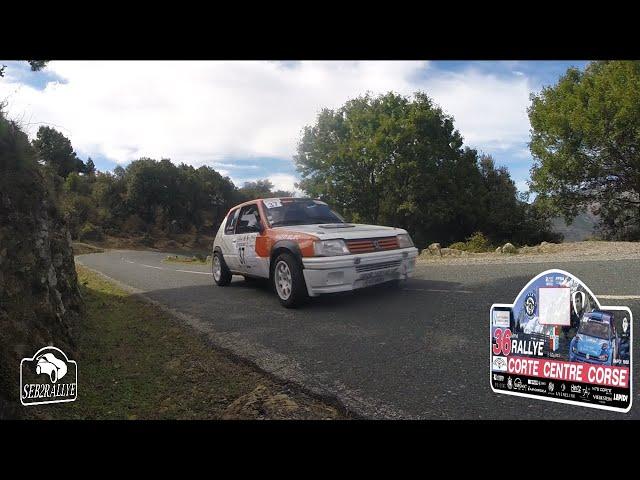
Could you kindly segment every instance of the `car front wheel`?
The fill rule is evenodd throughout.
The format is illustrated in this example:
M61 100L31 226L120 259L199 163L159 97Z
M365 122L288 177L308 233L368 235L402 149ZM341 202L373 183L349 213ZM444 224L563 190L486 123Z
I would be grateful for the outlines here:
M289 309L300 305L308 299L308 294L301 266L296 260L294 256L288 253L282 253L275 260L272 279L274 289L279 298L281 304Z
M215 283L219 286L226 286L230 284L232 277L232 275L227 266L220 252L215 252L212 261L212 273Z

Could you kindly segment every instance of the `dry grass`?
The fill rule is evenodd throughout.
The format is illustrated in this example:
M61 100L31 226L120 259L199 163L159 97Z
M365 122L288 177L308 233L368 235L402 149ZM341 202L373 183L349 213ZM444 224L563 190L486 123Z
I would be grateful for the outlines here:
M55 419L200 419L239 418L328 419L345 418L339 409L318 400L289 385L279 383L247 364L235 360L210 345L206 338L159 309L125 291L86 268L78 267L78 274L87 313L78 342L78 399L72 403L29 407L27 414L32 418ZM255 392L260 392L258 401Z

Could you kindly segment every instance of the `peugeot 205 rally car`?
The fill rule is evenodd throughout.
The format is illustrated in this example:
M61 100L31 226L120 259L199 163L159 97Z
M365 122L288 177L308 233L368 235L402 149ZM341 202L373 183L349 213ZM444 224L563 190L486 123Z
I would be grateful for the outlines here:
M613 365L619 351L619 341L615 326L614 318L612 314L597 310L584 314L577 332L570 344L569 356L569 360L573 362L578 362L608 365Z
M296 306L310 296L356 289L380 283L406 279L412 274L418 252L406 230L390 227L347 223L324 202L306 198L270 198L249 201L231 209L220 227L213 244L212 271L215 283L220 286L228 286L234 273L249 278L265 278L270 280L282 304L286 307Z

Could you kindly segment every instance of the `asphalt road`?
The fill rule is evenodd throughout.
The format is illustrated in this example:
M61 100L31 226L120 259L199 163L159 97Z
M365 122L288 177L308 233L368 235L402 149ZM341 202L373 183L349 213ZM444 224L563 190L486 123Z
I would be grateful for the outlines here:
M369 418L477 419L613 419L640 418L637 381L634 377L634 398L632 410L625 414L496 394L489 388L488 313L492 303L511 303L522 288L533 276L550 268L559 268L574 274L588 285L604 305L625 305L632 309L636 325L640 316L640 260L592 261L497 265L419 265L415 276L401 290L380 286L358 291L318 297L299 310L285 310L266 284L248 282L237 276L229 287L216 287L209 273L209 267L162 263L163 253L137 251L114 251L106 253L77 256L81 263L140 291L150 298L182 314L181 318L209 334L215 342L282 378L300 383L314 391L335 396L354 412ZM626 299L603 299L601 295L630 296Z

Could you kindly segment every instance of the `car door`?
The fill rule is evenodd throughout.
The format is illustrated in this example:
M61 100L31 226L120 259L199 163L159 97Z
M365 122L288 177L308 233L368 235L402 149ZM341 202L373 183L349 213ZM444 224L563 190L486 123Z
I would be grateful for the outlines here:
M237 271L239 267L238 252L236 245L236 236L235 231L240 211L240 207L230 212L226 220L225 228L220 242L223 256L228 268L233 271Z
M235 238L239 272L251 275L265 277L265 272L269 269L264 266L265 260L257 256L256 247L256 241L262 230L262 221L257 203L252 203L241 208L238 219Z

